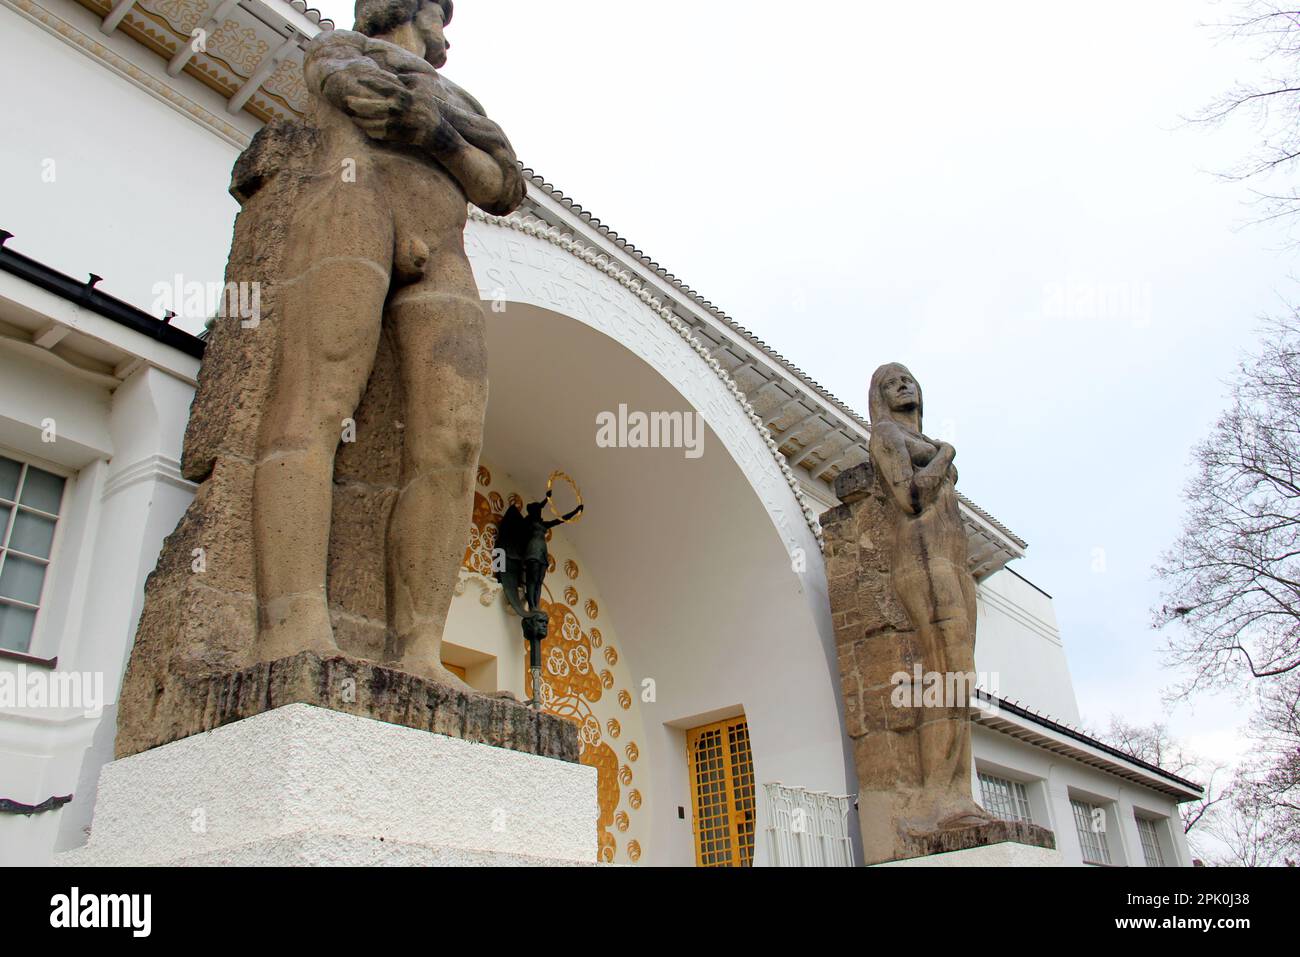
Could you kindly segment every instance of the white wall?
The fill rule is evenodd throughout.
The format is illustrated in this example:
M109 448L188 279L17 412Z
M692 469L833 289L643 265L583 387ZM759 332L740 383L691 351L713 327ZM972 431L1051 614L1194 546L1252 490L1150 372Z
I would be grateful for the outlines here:
M89 714L84 707L0 708L0 796L34 806L51 797L74 794L74 802L60 810L29 816L0 814L0 864L45 863L55 847L75 846L85 839L99 766L111 757L117 691L140 612L144 579L154 566L164 537L174 528L192 495L190 485L179 479L178 458L192 385L159 370L144 365L110 395L106 389L87 385L75 375L0 349L0 446L10 454L69 476L30 654L41 659L58 659L57 672L88 675L103 690L103 711ZM48 668L0 658L0 673L22 683L51 674ZM57 439L42 442L41 423L53 417ZM94 740L93 756L82 760Z
M155 315L153 286L180 273L194 282L222 281L237 204L226 192L237 147L7 6L0 6L0 59L11 82L0 126L0 181L3 185L0 227L15 234L10 247L78 278L92 272L105 277L99 288ZM165 76L163 60L125 36L105 37L96 30L96 17L68 0L52 0L51 8L148 74ZM168 82L251 132L257 123L228 117L215 94L186 76ZM194 333L201 330L203 317L183 317L176 324ZM54 182L44 181L48 160L53 162Z
M972 743L976 769L1025 783L1035 823L1053 830L1060 851L1069 865L1084 866L1082 850L1070 803L1072 796L1106 808L1106 839L1114 866L1146 867L1134 815L1136 809L1148 817L1158 818L1157 832L1161 840L1166 866L1190 866L1190 858L1175 801L1166 795L983 727L975 726ZM977 780L974 784L977 800L980 793Z
M1021 703L1038 712L1074 726L1080 722L1079 710L1052 601L1046 594L1008 570L1003 570L984 580L979 586L976 671L996 677L996 687L988 687L1005 700Z

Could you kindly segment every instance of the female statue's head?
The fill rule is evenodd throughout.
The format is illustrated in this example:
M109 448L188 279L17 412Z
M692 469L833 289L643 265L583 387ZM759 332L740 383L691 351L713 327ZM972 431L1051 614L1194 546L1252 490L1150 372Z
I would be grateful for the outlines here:
M443 28L452 20L453 0L356 0L354 30L372 37L380 37L411 24L418 39L425 47L424 58L436 67L444 66L449 45L443 34Z
M906 367L898 363L888 363L878 368L872 377L869 389L869 415L872 423L890 420L908 424L920 432L923 415L923 395L919 383Z

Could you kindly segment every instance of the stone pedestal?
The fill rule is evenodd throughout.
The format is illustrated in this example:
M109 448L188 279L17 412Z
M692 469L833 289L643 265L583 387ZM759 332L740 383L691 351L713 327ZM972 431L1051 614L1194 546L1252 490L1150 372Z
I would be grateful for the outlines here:
M59 857L64 866L232 865L352 865L595 864L597 859L597 776L595 768L306 705L291 704L113 762L103 768L88 846Z
M379 721L570 762L579 761L578 725L561 717L537 711L511 697L493 696L457 689L375 663L342 656L323 658L308 651L298 655L223 673L168 673L155 687L153 709L138 708L137 721L119 721L117 756L122 758L265 712L297 703L316 705Z
M896 508L869 461L839 474L834 489L842 504L821 515L829 593L845 711L846 731L852 745L859 784L859 818L865 863L913 860L935 854L951 861L955 853L978 864L993 864L1012 847L1055 855L1054 835L1043 827L995 821L973 826L948 825L933 811L937 787L949 798L959 792L971 811L979 812L970 793L969 686L959 698L934 703L911 693L917 673L935 673L946 680L956 676L926 658L926 645L900 600L893 577L896 546ZM926 780L926 748L937 754L956 751L957 780ZM901 684L909 693L896 696Z

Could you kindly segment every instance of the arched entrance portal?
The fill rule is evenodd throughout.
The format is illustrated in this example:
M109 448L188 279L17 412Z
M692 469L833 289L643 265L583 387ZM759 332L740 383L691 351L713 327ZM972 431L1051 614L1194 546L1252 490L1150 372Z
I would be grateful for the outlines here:
M593 704L589 744L615 753L617 793L603 792L615 820L603 839L617 861L629 861L632 842L644 863L691 865L695 860L686 736L690 730L742 714L747 719L757 791L755 864L767 862L762 784L774 782L843 794L855 779L845 749L821 558L798 503L759 434L723 383L681 337L633 296L582 264L564 263L547 242L480 223L472 226L467 243L487 306L491 387L483 459L492 477L482 495L540 497L552 469L563 469L579 482L588 511L581 522L554 531L555 571L546 579L552 600L566 601L580 661L594 657L594 673L610 672ZM446 636L452 655L495 634L504 657L497 662L498 688L523 691L523 645L517 623L478 581L457 598ZM700 413L703 443L697 458L689 449L606 447L598 442L598 416L620 412ZM571 313L553 307L567 301Z

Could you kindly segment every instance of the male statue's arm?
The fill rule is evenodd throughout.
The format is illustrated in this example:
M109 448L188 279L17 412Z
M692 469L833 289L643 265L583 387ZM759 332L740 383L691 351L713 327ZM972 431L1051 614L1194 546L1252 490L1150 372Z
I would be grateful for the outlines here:
M376 41L354 31L336 30L318 36L308 47L303 70L308 86L350 117L363 132L375 139L417 146L439 162L460 184L470 201L491 214L505 215L517 208L527 189L514 153L504 134L495 123L447 101L429 96L418 96L367 54L367 47ZM477 102L443 78L441 82L476 106Z

